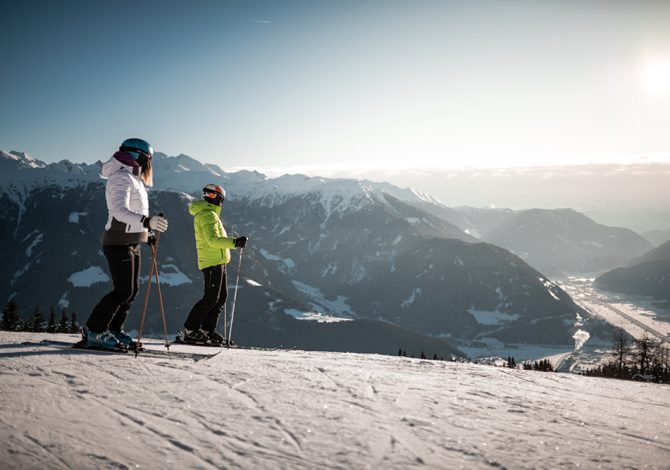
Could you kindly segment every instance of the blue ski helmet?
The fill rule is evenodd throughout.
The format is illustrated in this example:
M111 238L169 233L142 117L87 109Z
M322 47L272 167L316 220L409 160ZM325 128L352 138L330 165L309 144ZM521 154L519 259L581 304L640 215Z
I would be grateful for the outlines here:
M150 160L152 159L154 151L150 144L146 141L142 139L136 138L129 138L124 141L119 148L120 151L128 151L134 158L136 161L139 158L140 154Z

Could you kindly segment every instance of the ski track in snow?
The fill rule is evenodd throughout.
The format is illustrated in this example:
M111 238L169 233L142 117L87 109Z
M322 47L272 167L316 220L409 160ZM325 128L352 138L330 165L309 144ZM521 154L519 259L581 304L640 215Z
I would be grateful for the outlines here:
M46 338L63 341L67 336L0 332L0 460L3 468L307 468L311 469L348 468L398 469L417 468L670 468L670 386L621 381L388 356L297 351L225 350L215 357L195 362L191 359L113 354L50 347L39 343ZM162 349L161 341L148 339L149 348Z

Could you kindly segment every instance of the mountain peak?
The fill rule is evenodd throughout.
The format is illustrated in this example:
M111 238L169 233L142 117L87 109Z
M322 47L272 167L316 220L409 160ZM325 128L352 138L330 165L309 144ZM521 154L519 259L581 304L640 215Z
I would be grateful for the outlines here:
M7 161L12 161L21 168L43 168L47 165L41 161L36 159L29 154L25 152L13 151L7 152L1 149L0 150L0 157Z

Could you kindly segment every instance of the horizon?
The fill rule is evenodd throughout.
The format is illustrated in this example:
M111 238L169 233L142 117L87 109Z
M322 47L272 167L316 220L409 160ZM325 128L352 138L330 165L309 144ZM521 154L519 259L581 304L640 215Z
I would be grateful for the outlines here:
M239 171L257 171L270 179L288 175L301 175L318 178L367 180L374 183L385 183L417 191L433 198L450 207L492 207L516 210L573 208L603 225L625 227L641 233L657 230L670 231L670 186L667 182L670 171L670 161L662 159L649 160L639 163L612 163L496 168L448 168L407 171L403 169L375 168L331 168L306 167L260 168L228 168L223 171L230 174ZM175 158L183 155L202 164L213 163L186 154L168 155L158 150L168 158ZM54 164L28 152L10 150L28 155L47 164ZM154 176L160 182L160 171ZM72 162L76 164L90 164L85 162Z

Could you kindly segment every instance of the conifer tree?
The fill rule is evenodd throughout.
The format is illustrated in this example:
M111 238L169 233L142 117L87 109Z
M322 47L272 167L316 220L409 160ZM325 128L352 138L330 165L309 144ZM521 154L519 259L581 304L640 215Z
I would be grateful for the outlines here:
M77 320L76 312L72 310L71 315L71 319L69 329L69 333L78 333L80 329L80 326Z
M13 299L8 302L5 308L3 314L2 329L9 331L18 331L20 324L20 317L17 303Z
M52 333L56 332L56 317L55 308L53 305L50 307L50 311L49 318L47 328L47 332Z
M68 332L68 319L66 310L63 307L61 310L61 316L60 321L58 327L58 331L62 333L64 333Z
M31 317L30 322L28 326L28 330L32 332L44 332L44 317L40 308L36 306Z

